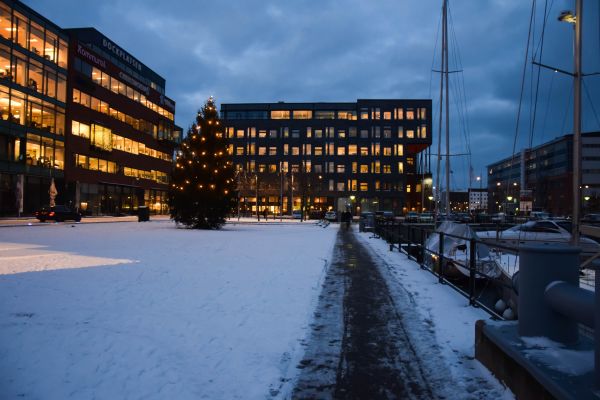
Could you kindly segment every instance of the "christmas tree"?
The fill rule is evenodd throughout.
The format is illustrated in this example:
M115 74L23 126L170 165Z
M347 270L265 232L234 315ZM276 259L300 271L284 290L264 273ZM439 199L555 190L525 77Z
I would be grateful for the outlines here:
M197 114L196 123L192 125L181 145L171 177L170 204L170 213L173 220L190 228L201 229L219 229L225 222L226 217L234 205L235 197L234 167L227 150L228 142L224 135L213 98L211 97Z

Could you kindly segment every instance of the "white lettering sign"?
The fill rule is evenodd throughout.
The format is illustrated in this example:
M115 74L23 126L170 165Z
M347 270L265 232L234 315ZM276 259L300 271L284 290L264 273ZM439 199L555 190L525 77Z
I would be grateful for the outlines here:
M143 92L147 95L149 94L149 87L137 81L128 75L122 72L119 72L119 77L126 82Z
M142 67L140 62L138 61L115 44L104 37L102 41L103 46L113 53L117 57L129 64L135 68L139 71L141 71Z

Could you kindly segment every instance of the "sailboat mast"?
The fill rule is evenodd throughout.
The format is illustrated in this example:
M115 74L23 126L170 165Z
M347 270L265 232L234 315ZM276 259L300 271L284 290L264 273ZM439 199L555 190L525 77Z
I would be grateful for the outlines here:
M442 29L441 63L440 82L440 105L439 114L438 137L437 162L436 169L436 179L437 191L434 196L435 204L435 218L436 222L440 211L438 206L440 199L438 195L441 191L440 172L442 155L441 151L442 133L443 98L444 94L443 87L444 89L444 51L446 38L445 35L446 31ZM442 25L446 26L446 0L443 1L442 21Z
M574 246L579 246L580 215L581 199L581 96L581 80L582 76L581 65L582 29L582 0L576 0L576 12L574 44L574 99L573 154L573 200L572 239L571 241Z
M446 147L445 171L446 175L446 194L445 199L446 215L450 216L450 156L449 133L449 71L448 48L448 35L447 12L447 0L444 0L443 13L443 35L445 39L443 45L443 49L444 53L443 62L445 65L443 69L443 74L445 74L445 87L446 119L445 123L446 135L445 141Z

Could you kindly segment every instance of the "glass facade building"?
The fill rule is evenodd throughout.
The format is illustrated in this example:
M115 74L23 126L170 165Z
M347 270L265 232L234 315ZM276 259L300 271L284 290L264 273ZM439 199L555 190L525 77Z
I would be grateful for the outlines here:
M65 151L65 138L68 55L68 35L57 26L21 3L2 0L0 4L0 215L12 215L29 214L42 205L49 202L48 191L52 178L58 187L64 187ZM65 192L59 191L57 202L63 201Z
M155 213L167 213L166 196L173 152L183 132L174 124L175 102L165 96L165 80L111 40L93 28L62 29L20 2L7 0L0 0L0 216L30 215L39 208L49 203L48 191L53 179L58 192L56 203L74 206L89 214L116 214L136 212L139 205L147 205Z
M66 125L67 129L66 178L70 198L83 212L91 215L106 214L114 215L136 213L139 205L146 205L155 213L168 213L167 195L174 148L180 137L182 131L174 125L175 102L165 96L165 80L94 28L67 29L70 39L68 109Z
M492 212L514 212L525 209L522 205L524 201L531 202L533 211L546 211L558 216L571 215L572 209L573 135L565 135L531 149L525 149L511 157L506 158L487 166L488 174L488 209ZM595 132L582 133L582 198L588 198L582 205L583 212L596 211L600 198L600 132Z
M431 100L360 100L344 103L290 103L222 104L221 115L230 144L229 151L236 165L241 213L252 213L266 209L272 213L289 213L302 207L306 212L341 211L351 209L355 214L364 211L389 210L399 214L415 209L420 211L422 198L418 160L431 143Z

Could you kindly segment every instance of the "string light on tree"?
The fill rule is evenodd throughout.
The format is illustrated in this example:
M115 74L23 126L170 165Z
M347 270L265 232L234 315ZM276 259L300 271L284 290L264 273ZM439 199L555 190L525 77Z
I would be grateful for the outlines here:
M228 143L220 129L220 122L212 95L198 113L195 123L191 126L181 146L176 165L172 173L173 189L170 194L171 217L177 222L190 228L215 229L219 228L224 224L226 215L231 211L235 200L235 185L233 177L233 169L228 168L232 163L227 149ZM198 160L202 156L202 163Z

